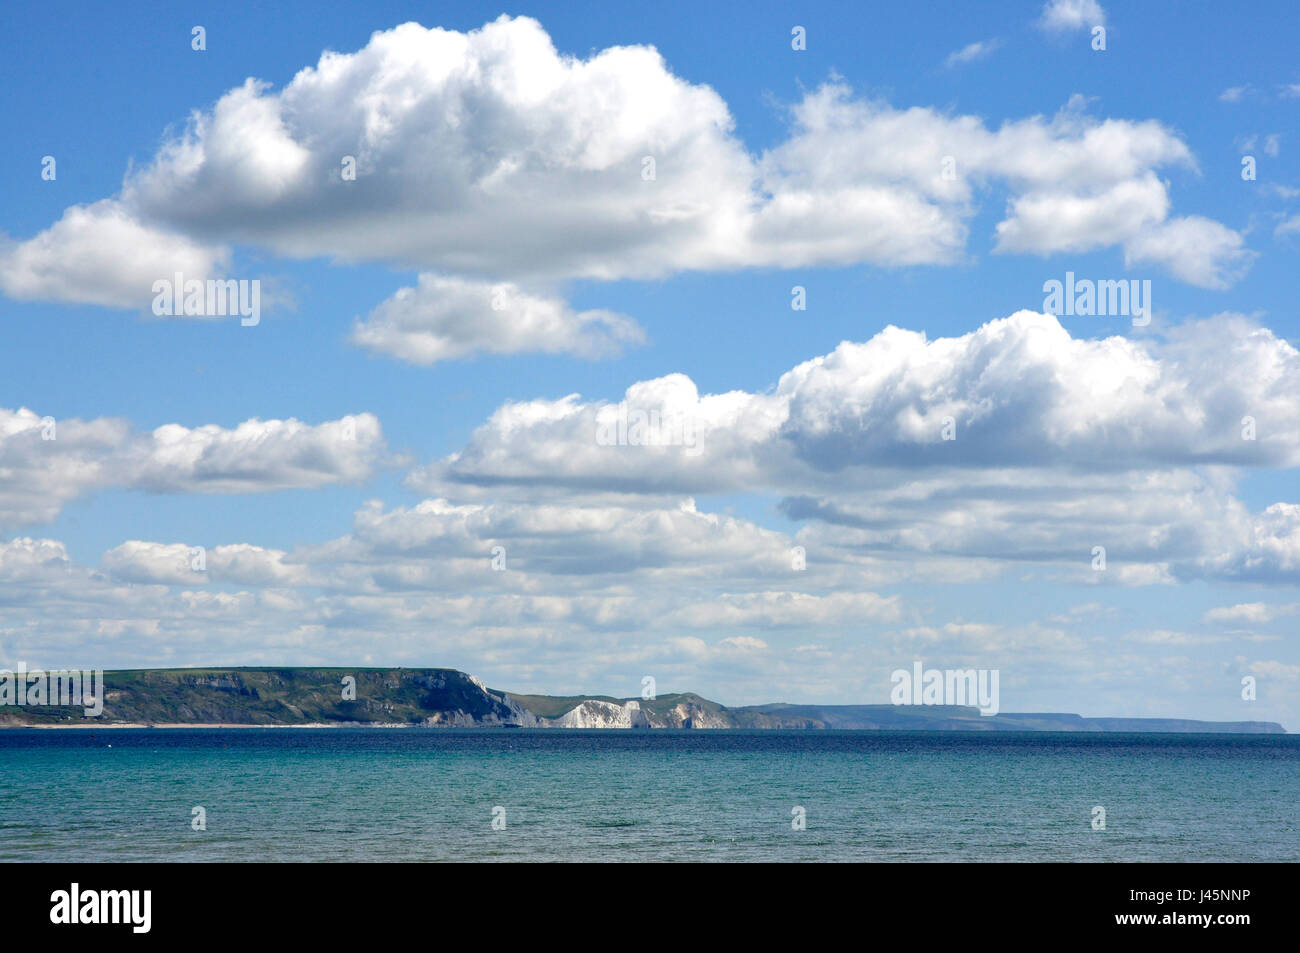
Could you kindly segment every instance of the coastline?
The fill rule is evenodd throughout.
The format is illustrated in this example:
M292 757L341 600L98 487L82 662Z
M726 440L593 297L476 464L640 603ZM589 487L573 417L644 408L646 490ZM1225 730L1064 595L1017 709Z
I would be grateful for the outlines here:
M345 727L368 727L391 728L408 726L397 724L367 725L359 724L353 726L335 723L272 724L224 723L145 723L112 722L100 724L8 724L0 725L0 729L83 730L115 729L298 729L332 728Z
M418 729L442 730L459 727L507 727L529 732L556 733L557 727L518 728L518 726L467 726L353 722L282 724L217 723L161 723L112 722L100 724L0 724L0 732L7 730L161 730L168 731L191 730L308 730L371 729L375 730ZM896 732L971 734L1003 734L957 728L859 728L819 729L815 728L773 729L696 728L692 729L641 729L654 733L727 733L750 731L762 732L783 730L816 733L831 731L863 733ZM1078 735L1137 734L1220 736L1289 735L1293 732L1223 731L1168 731L1101 729L1021 729L1020 733L1046 734L1053 733ZM576 730L619 732L633 730L626 727L588 727ZM559 728L559 734L567 729Z

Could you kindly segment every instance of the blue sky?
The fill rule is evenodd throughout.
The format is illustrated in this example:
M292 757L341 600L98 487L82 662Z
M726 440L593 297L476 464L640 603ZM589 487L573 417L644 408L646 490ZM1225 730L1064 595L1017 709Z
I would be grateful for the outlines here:
M1001 669L1003 709L1300 721L1300 517L1294 479L1300 448L1293 263L1300 248L1300 73L1294 59L1300 21L1267 4L1227 13L1208 4L1117 6L1071 2L908 6L883 14L858 4L597 6L373 3L358 7L157 4L120 12L59 3L5 11L4 80L0 276L6 339L0 366L0 665L349 664L456 665L512 690L637 694L643 674L726 701L884 702L891 670L911 663ZM264 291L262 320L155 317L150 285L184 265L194 278L258 279ZM1043 283L1069 272L1096 280L1151 280L1154 317L1043 316ZM702 448L593 445L591 423L623 402L697 419ZM349 149L362 157L355 183L329 177ZM294 79L332 50L346 68ZM1246 412L1260 423L1256 441L1230 440ZM937 424L950 412L958 431L948 460ZM505 286L517 304L485 310L486 293ZM793 546L805 547L808 570L781 571ZM207 571L176 569L203 546ZM1092 546L1107 546L1108 570L1091 569ZM1240 699L1245 676L1258 679L1258 701ZM42 418L60 423L56 440L39 440ZM488 566L494 545L508 554L505 573ZM942 155L955 157L955 182L938 173ZM806 289L807 310L791 310L793 286Z

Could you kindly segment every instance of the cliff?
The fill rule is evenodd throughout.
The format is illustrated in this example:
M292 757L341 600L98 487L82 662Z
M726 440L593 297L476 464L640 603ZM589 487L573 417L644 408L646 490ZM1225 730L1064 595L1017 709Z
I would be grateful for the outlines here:
M949 706L835 705L826 706L776 704L729 708L692 693L667 694L653 699L622 699L605 696L554 696L522 695L491 689L474 676L452 669L232 668L105 671L103 717L87 719L79 707L0 706L0 726L136 724L149 725L400 725L404 726L635 729L831 729L854 730L1084 731L1285 733L1281 725L1270 722L1210 722L1176 719L1092 718L1056 713L1005 713L982 717L976 708Z

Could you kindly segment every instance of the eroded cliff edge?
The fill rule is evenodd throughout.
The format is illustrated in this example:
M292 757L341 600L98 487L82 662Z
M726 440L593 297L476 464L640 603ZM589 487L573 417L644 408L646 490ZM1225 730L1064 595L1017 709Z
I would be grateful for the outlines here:
M104 672L104 711L100 718L86 718L81 708L0 704L0 726L193 725L338 725L615 729L669 729L1028 730L1284 733L1282 725L1270 722L1210 722L1175 719L1125 718L1089 718L1063 713L1005 713L982 717L976 708L950 706L834 705L826 706L777 704L729 708L692 693L667 694L653 699L623 699L606 696L550 696L518 694L489 688L474 676L453 669L227 668L219 669L165 669Z

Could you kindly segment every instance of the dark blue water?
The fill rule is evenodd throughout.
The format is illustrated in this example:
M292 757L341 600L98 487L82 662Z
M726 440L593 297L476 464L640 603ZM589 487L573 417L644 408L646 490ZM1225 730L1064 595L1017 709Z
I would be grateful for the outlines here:
M231 860L390 861L422 860L1129 861L1300 861L1300 736L905 732L673 732L402 729L156 730L0 730L0 860ZM1093 807L1105 807L1106 830L1093 830ZM206 811L206 830L191 829L195 806ZM800 807L807 827L791 826Z

